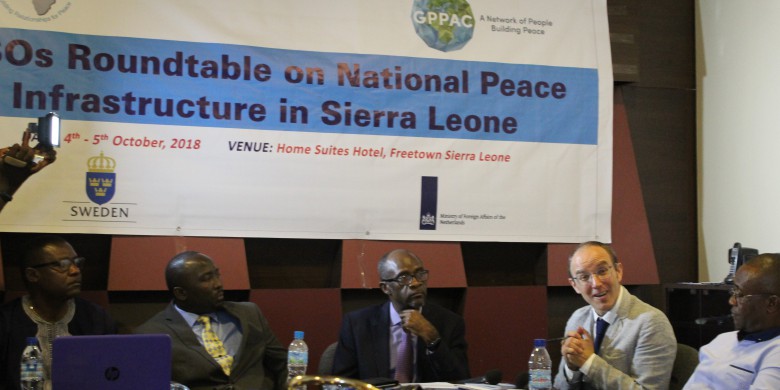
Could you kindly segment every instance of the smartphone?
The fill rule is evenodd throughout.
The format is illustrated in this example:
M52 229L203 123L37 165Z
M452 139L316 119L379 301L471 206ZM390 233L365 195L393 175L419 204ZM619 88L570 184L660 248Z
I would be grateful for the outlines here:
M58 147L60 146L61 120L59 116L54 112L49 112L49 113L38 118L38 124L30 123L28 126L28 130L33 134L40 144L47 148Z

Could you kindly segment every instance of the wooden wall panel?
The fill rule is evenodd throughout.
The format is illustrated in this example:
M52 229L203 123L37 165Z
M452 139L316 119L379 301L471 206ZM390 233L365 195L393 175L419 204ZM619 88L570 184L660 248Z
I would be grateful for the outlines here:
M548 244L548 267L549 271L548 280L548 285L553 286L569 286L568 277L569 279L568 258L575 249L578 244Z
M113 291L144 291L167 290L164 275L165 268L169 260L178 253L189 250L199 251L211 257L221 272L224 290L248 290L250 286L243 238L212 238L157 236L114 236L112 241L110 266L108 280L108 290Z
M612 245L624 267L623 284L629 285L652 284L659 284L658 272L648 220L632 142L630 130L622 93L620 88L616 88L614 98L614 135L613 176ZM550 244L548 255L548 284L552 286L568 286L568 257L576 246L569 244Z
M260 306L280 340L288 344L295 329L305 330L310 347L310 373L315 373L321 351L336 338L343 308L355 309L386 299L378 290L376 260L387 251L404 246L417 253L431 271L429 298L465 315L473 376L498 367L504 372L504 381L512 382L516 373L525 371L533 337L559 336L570 312L585 303L567 285L567 259L575 244L516 243L398 242L248 238L118 237L90 234L63 234L88 261L83 271L85 295L110 293L110 312L129 330L168 304L163 269L170 257L181 250L196 249L212 257L222 269L226 291L232 300L251 300ZM623 51L612 57L621 68L615 70L619 90L615 94L615 154L613 244L626 265L625 284L638 284L631 293L657 287L659 282L695 281L697 252L696 226L695 83L693 53L694 6L692 1L662 0L647 3L609 0L612 47ZM28 233L2 233L0 288L10 291L3 298L18 296L23 288L17 267L11 263ZM641 298L661 308L660 299ZM556 348L549 349L557 363Z
M641 179L646 213L653 240L653 249L658 260L659 279L663 282L689 282L698 280L697 209L695 109L696 91L688 89L644 88L625 85L622 89L635 152L637 168ZM725 243L723 249L719 254L725 263L727 250L733 243Z
M620 88L615 88L614 125L613 200L612 218L613 222L613 247L623 265L623 285L659 284L657 265L645 207L645 202L636 162L633 143L622 93Z
M5 260L2 255L2 245L0 245L0 291L5 291L5 279L4 272L5 264Z
M488 370L499 369L504 374L503 381L513 383L518 373L527 372L527 364L534 338L548 338L547 289L543 286L519 286L514 287L472 287L467 290L464 313L466 324L466 338L469 345L468 355L472 377L484 375Z
M304 338L309 348L309 362L306 373L316 374L322 352L332 343L337 341L342 316L340 298L340 290L336 288L331 289L271 289L251 290L249 300L258 305L268 321L275 335L285 347L292 341L294 331L299 330L304 331Z
M610 31L610 44L612 53L612 62L614 82L634 82L639 81L641 72L639 60L638 34L639 30L636 2L631 0L610 0L608 3L608 15Z
M423 261L425 268L431 271L428 283L429 288L446 287L463 287L467 285L460 244L456 242L426 242L392 241L344 240L343 247L341 288L379 288L379 277L377 271L377 263L380 257L391 250L402 248L412 251Z
M245 242L251 289L335 288L340 286L339 280L341 273L341 240L323 239L289 239L267 238L245 238Z

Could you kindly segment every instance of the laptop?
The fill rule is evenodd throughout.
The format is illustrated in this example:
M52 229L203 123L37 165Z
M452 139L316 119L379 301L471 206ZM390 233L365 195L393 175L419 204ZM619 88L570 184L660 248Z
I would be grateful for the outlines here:
M70 336L55 338L52 347L52 390L166 390L170 389L171 373L171 338L164 334L140 334L134 335Z

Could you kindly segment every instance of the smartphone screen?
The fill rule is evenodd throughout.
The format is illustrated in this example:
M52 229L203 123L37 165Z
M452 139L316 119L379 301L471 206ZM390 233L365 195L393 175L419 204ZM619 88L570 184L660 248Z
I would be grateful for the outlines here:
M60 147L60 118L55 112L51 112L46 115L39 118L38 125L38 133L39 141L49 146L56 147Z

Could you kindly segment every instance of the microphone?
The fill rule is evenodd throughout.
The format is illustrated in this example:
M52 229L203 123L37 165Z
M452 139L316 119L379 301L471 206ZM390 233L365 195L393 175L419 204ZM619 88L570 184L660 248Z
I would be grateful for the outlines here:
M515 382L515 388L518 389L526 389L528 385L530 379L529 374L528 372L522 372L517 375Z
M732 314L727 315L710 317L705 317L697 318L694 322L698 325L712 324L721 325L725 324L728 321L732 321Z
M493 369L486 372L485 376L467 379L456 382L456 383L461 384L470 384L468 383L477 384L485 384L496 385L501 382L503 375L501 371L497 369Z

